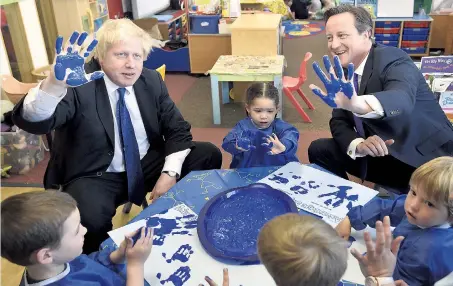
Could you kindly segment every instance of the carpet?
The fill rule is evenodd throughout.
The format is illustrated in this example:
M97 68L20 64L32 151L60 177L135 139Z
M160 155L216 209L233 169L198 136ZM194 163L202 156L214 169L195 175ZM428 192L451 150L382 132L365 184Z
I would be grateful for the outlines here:
M324 32L325 28L325 24L319 21L297 20L295 21L291 20L283 21L281 25L285 27L285 38L291 39L316 35Z

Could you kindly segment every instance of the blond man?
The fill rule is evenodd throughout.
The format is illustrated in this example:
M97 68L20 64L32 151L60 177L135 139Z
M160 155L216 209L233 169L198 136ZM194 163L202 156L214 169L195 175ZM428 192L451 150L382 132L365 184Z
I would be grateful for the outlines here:
M70 38L66 47L62 45L63 40L60 36L55 44L57 54L49 76L37 87L29 92L13 111L13 120L17 126L31 133L44 134L56 130L53 146L44 181L45 188L60 188L75 198L78 204L82 221L88 231L85 237L84 254L96 251L102 241L108 237L107 232L112 229L112 219L118 206L128 201L140 205L145 198L146 193L151 191L151 200L155 200L164 194L182 177L194 170L216 169L221 167L221 154L218 148L208 142L193 142L189 124L175 106L160 75L156 72L142 67L151 49L152 41L150 36L128 19L108 20L96 33L96 39L82 50L87 34L74 33ZM85 60L96 47L93 60L84 65Z
M81 255L86 229L80 222L80 216L77 206L77 202L67 193L55 191L34 191L13 196L4 200L1 204L1 256L17 265L26 266L20 285L81 285L85 284L105 286L118 285L144 285L144 264L151 251L153 231L150 227L146 235L144 228L139 240L134 244L131 238L135 233L131 234L122 242L120 247L112 252L93 253L89 256ZM115 264L123 264L127 259L127 279L114 272Z

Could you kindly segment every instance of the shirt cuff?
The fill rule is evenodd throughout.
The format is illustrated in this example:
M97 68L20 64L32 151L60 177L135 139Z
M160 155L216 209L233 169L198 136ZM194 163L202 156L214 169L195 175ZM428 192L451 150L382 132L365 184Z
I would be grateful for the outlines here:
M180 176L183 163L188 154L190 153L191 149L184 149L186 150L179 151L171 154L165 157L165 161L164 166L162 170L162 172L166 171L170 171L175 172L178 174L178 178Z
M382 106L378 99L373 95L362 95L361 97L365 100L368 105L373 109L373 111L365 114L359 114L353 113L358 117L359 117L371 119L378 119L383 117L384 115L384 111Z
M356 138L350 143L347 150L347 154L354 160L358 157L364 157L364 155L356 154L356 149L359 144L365 141L365 139L361 138Z
M60 101L63 99L67 92L67 89L65 89L64 93L58 96L55 96L47 93L40 89L43 80L35 87L30 89L24 100L22 112L23 117L27 120L32 122L36 122L45 120L51 117Z

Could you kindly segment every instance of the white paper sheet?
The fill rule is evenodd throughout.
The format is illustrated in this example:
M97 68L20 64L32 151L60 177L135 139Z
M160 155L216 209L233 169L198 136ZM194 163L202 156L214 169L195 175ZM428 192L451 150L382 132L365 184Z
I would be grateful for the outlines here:
M322 217L328 223L335 226L345 217L350 208L359 205L363 205L376 196L378 192L369 188L313 168L296 162L291 162L259 181L259 183L265 183L276 189L280 190L288 194L296 203L297 207L306 211Z
M251 286L255 285L274 286L275 284L263 265L247 265L243 266L227 265L220 262L211 257L204 249L199 241L196 228L186 228L185 225L196 222L197 216L190 208L183 204L170 208L167 213L152 216L151 218L156 218L174 221L177 228L173 229L169 234L162 235L159 229L165 227L165 222L161 222L158 226L154 228L154 243L151 255L145 263L145 279L151 285L168 285L189 286L202 284L207 285L204 279L205 276L209 276L220 284L222 280L223 268L228 267L230 278L230 285L236 285ZM130 233L146 224L146 220L144 219L112 231L108 234L118 246L126 234ZM188 215L194 215L188 219L180 218ZM156 241L161 244L163 245L156 245Z

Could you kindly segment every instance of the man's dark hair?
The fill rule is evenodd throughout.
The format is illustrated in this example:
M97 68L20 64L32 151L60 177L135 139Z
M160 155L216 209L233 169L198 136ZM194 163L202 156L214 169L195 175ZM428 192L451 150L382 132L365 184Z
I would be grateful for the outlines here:
M355 20L355 26L359 33L361 34L368 31L372 31L373 24L372 19L370 14L367 10L362 7L356 7L351 5L344 4L328 9L324 14L324 20L326 24L328 20L332 16L344 13L350 13L354 16Z

